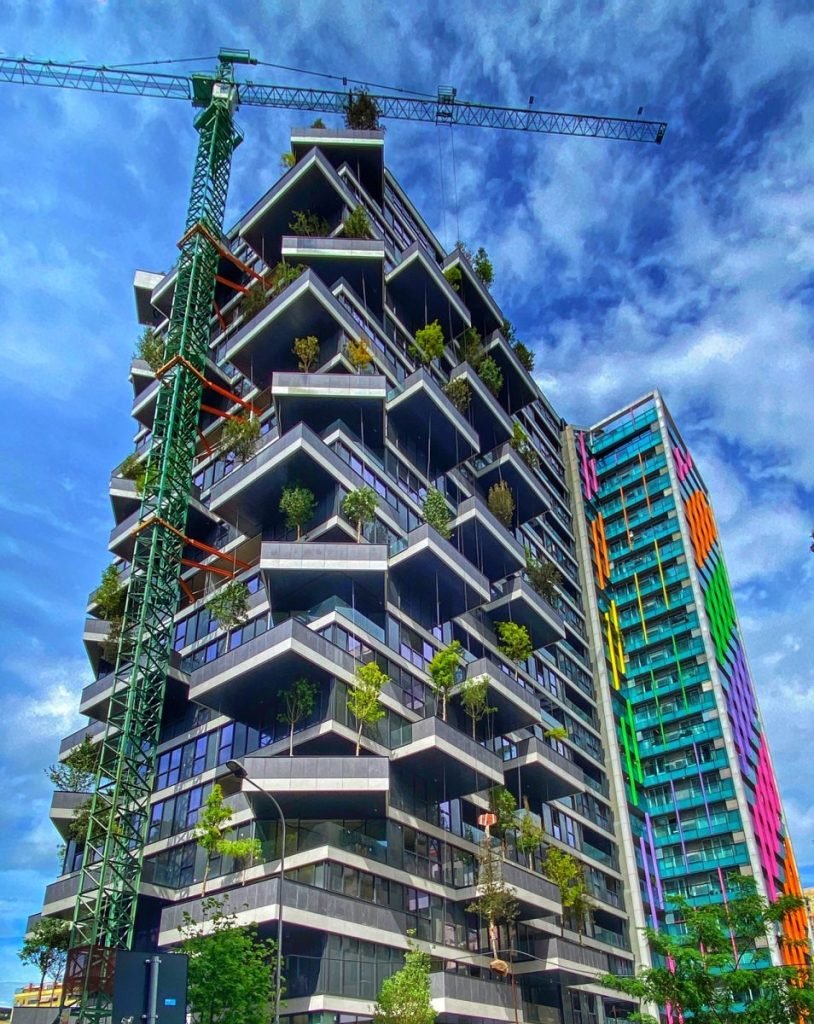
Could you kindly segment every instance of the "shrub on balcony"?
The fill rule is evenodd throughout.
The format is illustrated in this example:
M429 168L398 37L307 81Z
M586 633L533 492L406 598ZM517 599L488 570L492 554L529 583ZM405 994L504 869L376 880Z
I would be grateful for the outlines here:
M539 457L526 431L519 422L513 420L512 435L510 441L510 445L530 468L534 469L539 466Z
M417 361L427 366L435 359L439 359L443 356L445 345L444 333L437 319L431 323L417 330L415 334L415 340L409 346L409 353Z
M520 816L515 841L518 851L525 856L529 868L533 868L533 857L541 848L544 837L544 831L527 810Z
M311 714L315 706L318 689L316 684L311 680L305 677L301 677L293 682L287 689L282 691L278 696L283 706L277 717L279 721L289 726L289 756L293 756L293 737L296 725Z
M120 618L124 611L126 596L126 589L121 583L119 575L115 565L111 564L105 568L102 574L99 585L93 593L90 601L97 605L101 619L111 621L116 618Z
M489 680L488 676L484 675L479 677L468 679L463 682L460 693L461 705L466 715L470 718L472 725L472 738L476 739L477 724L485 717L495 712L497 709L488 705L488 694Z
M460 361L469 363L476 372L484 356L484 350L481 335L475 327L469 327L461 335L458 341L458 353Z
M383 718L386 713L380 702L381 689L390 679L374 661L356 667L355 682L348 695L347 701L348 709L357 720L356 757L360 755L362 734L365 726L371 727Z
M158 485L160 473L160 467L158 463L154 461L144 460L141 465L139 473L135 477L135 486L137 494L142 497L146 494L153 494L156 490Z
M462 647L460 641L454 639L450 644L436 652L428 665L428 670L431 688L440 702L443 722L447 720L447 703L449 695L456 684L458 673L463 665Z
M495 360L490 356L486 356L480 360L477 366L477 372L483 382L492 394L496 396L500 393L504 380L503 374Z
M301 264L289 264L286 260L281 260L266 276L267 285L271 290L273 296L276 296L297 279L300 275L306 271L307 267Z
M443 386L443 390L452 403L459 412L464 413L468 410L471 403L472 391L471 387L468 381L461 377L454 379Z
M148 326L144 331L138 341L135 356L148 364L152 370L156 370L164 364L165 340Z
M138 453L132 451L123 461L118 468L117 472L119 476L126 480L135 481L142 470L142 461Z
M320 352L320 344L318 340L315 336L296 337L293 346L292 351L298 359L298 368L301 372L309 373L317 366Z
M232 454L243 463L249 460L254 454L261 436L261 429L259 419L251 414L247 416L234 416L226 420L222 429L220 443L222 454L227 455Z
M356 339L350 338L346 340L345 349L345 353L352 366L360 373L371 364L373 358L372 353L372 348L369 340L365 335L361 335Z
M247 585L243 581L232 580L221 586L205 604L207 610L220 626L226 629L230 629L246 620L249 612L249 593Z
M492 285L494 278L494 272L492 263L484 247L479 247L472 261L473 268L476 274L481 281L487 288Z
M449 507L442 493L437 488L430 488L425 496L422 508L423 517L426 523L432 527L445 539L449 539L451 532L449 525L449 521L451 517Z
M366 90L361 91L350 93L345 108L345 119L346 127L353 130L379 130L379 111L375 100Z
M292 219L289 223L289 229L295 235L309 237L327 237L330 233L330 227L327 220L314 212L294 210Z
M279 505L280 511L286 516L286 525L288 529L296 529L297 540L301 540L302 528L312 519L316 505L316 500L312 491L305 487L294 485L284 486Z
M311 123L310 127L316 129L325 129L326 126L324 122L321 118L317 118Z
M58 792L87 792L93 787L99 763L101 746L92 743L89 735L85 735L81 743L61 762L55 763L45 770L48 779Z
M513 343L512 348L520 362L529 373L533 373L534 361L534 353L522 342L518 340Z
M222 787L216 782L212 788L199 815L192 837L206 853L206 861L202 884L202 895L205 895L207 882L212 859L215 855L232 857L239 861L244 861L260 857L262 852L259 840L247 838L231 840L225 837L233 815L232 810L224 803Z
M343 500L341 506L342 513L347 519L356 524L356 540L358 544L361 540L362 530L364 525L373 521L379 502L376 492L370 486L364 486L348 493Z
M267 293L268 282L264 279L256 282L248 291L244 293L240 301L240 311L244 322L247 323L267 306L269 299Z
M568 738L569 734L567 729L563 726L557 726L545 730L543 734L546 739L562 740Z
M499 640L498 647L502 654L517 666L527 661L533 653L533 645L527 628L523 625L508 621L496 623Z
M537 559L527 547L526 552L526 565L525 574L528 581L533 590L551 604L555 604L558 599L557 589L563 582L562 574L555 564L548 559L544 560Z
M570 854L552 846L547 849L543 865L543 874L559 887L563 914L561 918L561 934L564 934L566 911L575 924L581 940L585 930L585 924L593 906L593 902L589 894L583 868L580 862Z
M506 481L500 481L491 486L488 493L487 500L488 508L498 521L507 528L511 528L515 507L513 495Z
M447 281L456 292L460 291L462 280L462 273L460 268L457 264L447 268L443 272Z
M502 877L501 862L492 839L487 835L481 844L479 857L478 886L479 894L476 900L466 907L467 911L479 914L486 919L490 945L493 957L490 967L498 973L507 974L510 966L498 956L500 925L509 925L518 917L519 907L513 888L505 883Z
M286 171L294 166L296 162L296 157L292 150L281 153L280 162L281 170Z
M372 236L371 224L367 213L365 209L362 205L358 205L348 216L344 222L342 229L342 235L347 238L352 239L370 239Z
M497 820L490 828L491 833L499 838L504 845L508 834L517 828L517 802L512 792L503 786L493 786L489 792L489 804L491 812L495 815Z

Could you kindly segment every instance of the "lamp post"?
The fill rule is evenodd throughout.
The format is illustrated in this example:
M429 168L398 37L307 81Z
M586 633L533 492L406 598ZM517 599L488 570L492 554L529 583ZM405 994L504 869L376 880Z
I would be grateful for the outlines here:
M280 866L278 892L277 951L277 957L275 975L275 1024L280 1024L280 1010L282 977L281 973L282 955L283 912L283 896L285 873L286 820L283 812L278 802L274 796L260 787L248 774L246 770L239 761L231 759L226 762L226 766L234 776L247 783L272 802L279 817L281 826Z

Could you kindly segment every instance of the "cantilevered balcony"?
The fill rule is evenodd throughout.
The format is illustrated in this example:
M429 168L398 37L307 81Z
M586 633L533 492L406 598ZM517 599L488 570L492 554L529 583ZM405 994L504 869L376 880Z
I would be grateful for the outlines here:
M140 270L135 270L133 283L138 323L144 326L153 327L163 319L162 314L152 305L152 295L155 288L163 280L164 274Z
M486 354L494 359L503 374L503 386L500 393L501 404L511 413L516 412L537 398L537 390L533 379L500 331L496 331L487 339L485 348Z
M451 541L457 549L491 581L496 581L511 573L521 570L525 564L525 554L523 548L514 537L494 516L480 497L472 496L459 505L457 514L450 524L452 532Z
M522 576L516 576L496 586L499 595L486 605L484 610L493 623L508 620L526 627L530 635L534 649L548 646L565 638L565 629L563 617L547 600L537 593Z
M57 791L53 793L49 815L51 821L59 833L63 840L68 840L70 833L70 826L78 811L92 798L92 794L87 792L67 792Z
M142 426L152 429L154 420L159 389L161 385L154 373L150 371L150 381L136 393L131 410L131 415Z
M584 774L580 768L555 750L546 742L532 735L518 742L515 749L506 748L506 752L514 755L504 760L504 769L508 786L514 793L519 791L543 801L553 800L578 792L583 792L589 789Z
M262 389L270 385L274 371L297 369L297 358L291 350L296 337L314 336L324 345L333 339L335 346L340 336L358 337L360 328L348 311L333 295L314 270L306 270L272 299L270 303L240 328L231 339L224 357Z
M507 1024L521 1024L514 1010L514 1001L520 998L509 982L473 977L468 974L458 974L451 971L440 971L430 975L430 988L433 1007L442 1020L453 1020L462 1022L469 1018L479 1022L503 1022Z
M156 383L155 372L145 359L135 358L131 361L130 374L130 379L133 389L133 393L134 403L152 385Z
M461 379L469 384L471 391L470 405L466 415L477 432L482 449L490 449L512 438L513 422L498 400L486 386L479 376L468 363L463 363L452 369L451 380Z
M508 442L483 456L479 456L471 461L477 479L484 491L502 480L506 482L511 490L515 502L517 522L523 523L543 513L549 506L549 501L541 482Z
M110 635L111 625L109 621L88 617L85 621L83 632L83 641L87 655L94 673L98 673L103 657L103 651Z
M388 553L387 546L362 543L286 542L271 542L262 543L260 567L263 573L272 611L287 611L312 608L327 599L334 597L363 612L369 607L379 611L384 605Z
M315 757L302 756L286 757L247 757L242 763L253 783L276 798L285 812L299 818L316 819L329 819L335 816L337 807L341 805L343 817L367 819L384 816L390 783L390 761L385 757L328 756ZM243 782L242 791L258 818L269 812L269 803L254 787Z
M141 503L111 531L108 548L116 556L131 561L134 553L135 543L141 521ZM189 500L189 508L186 531L188 537L203 541L209 538L216 525L216 520L206 507L192 496Z
M96 743L100 742L102 733L104 732L105 726L103 722L94 721L75 731L62 739L60 743L59 752L59 759L62 760L83 742L86 737L92 742Z
M332 128L295 128L291 134L291 146L297 160L305 158L314 147L318 145L320 154L337 170L346 163L372 198L381 204L383 193L384 162L383 158L384 132L380 130L343 130Z
M445 622L488 600L490 593L488 580L427 523L410 532L406 538L391 547L390 576L396 590L391 599L419 621L429 624Z
M356 206L357 202L353 194L346 186L324 155L316 149L311 149L259 200L237 224L236 230L263 259L269 267L279 259L281 238L290 234L290 225L296 211L307 212L327 220L332 229L338 225L343 208Z
M126 479L114 473L111 477L109 487L109 494L116 524L120 524L140 508L141 502L141 496L138 492L134 480ZM144 464L146 465L146 455Z
M510 676L488 659L484 658L467 664L466 676L468 680L486 678L488 682L488 693L487 704L495 710L489 717L490 725L496 734L503 735L539 723L541 719L539 696L523 686L519 680ZM454 692L460 692L460 684Z
M391 755L393 779L392 790L398 791L400 778L409 779L420 777L430 789L446 799L452 799L481 791L503 783L503 768L500 758L483 747L465 733L436 717L430 717L405 727L402 744L394 749Z
M526 921L544 918L550 918L560 914L562 910L560 890L555 884L537 872L507 859L500 859L500 871L502 880L513 889L519 904L520 919ZM479 887L476 884L459 889L456 895L457 901L469 903L477 898Z
M341 237L308 237L287 235L282 238L282 257L292 265L304 265L310 268L330 287L343 277L370 309L382 314L385 246L383 239L357 239Z
M420 243L416 242L403 252L401 261L386 277L388 303L404 325L412 333L437 319L446 337L454 337L471 324L469 312L459 296L448 283L441 270Z
M387 380L381 375L355 375L336 373L274 372L271 391L281 434L303 421L318 434L337 420L341 420L370 446L376 448L383 447L384 403L387 396Z
M106 721L109 713L110 701L114 691L115 674L112 669L83 688L80 699L79 713L98 721ZM171 664L167 674L167 687L166 696L167 702L176 702L186 699L187 685L185 676L180 672L178 655L174 651L171 657ZM124 676L125 681L120 683L117 693L127 688L129 675Z
M503 327L503 314L484 283L480 279L461 251L456 248L443 261L442 268L444 272L457 266L461 273L459 294L470 312L473 326L485 337L495 330Z
M350 682L354 675L355 667L352 656L295 619L289 619L236 648L189 672L189 699L247 724L262 727L275 718L278 708L277 694L298 678L307 677L316 683L325 682L336 675Z
M420 368L390 393L387 405L388 422L393 439L399 447L407 452L423 470L429 462L431 474L435 475L445 472L480 451L480 441L476 432L445 396L426 369Z

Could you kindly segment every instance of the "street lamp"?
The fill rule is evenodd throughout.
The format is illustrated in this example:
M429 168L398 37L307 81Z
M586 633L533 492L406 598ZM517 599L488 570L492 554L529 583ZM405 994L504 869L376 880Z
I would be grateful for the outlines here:
M280 820L281 826L280 871L278 890L277 954L275 977L275 1024L280 1024L280 1010L282 978L281 973L282 953L283 911L283 895L285 875L286 820L283 812L278 802L274 796L260 787L248 774L246 770L240 762L234 759L226 761L226 766L232 774L254 788L273 803Z

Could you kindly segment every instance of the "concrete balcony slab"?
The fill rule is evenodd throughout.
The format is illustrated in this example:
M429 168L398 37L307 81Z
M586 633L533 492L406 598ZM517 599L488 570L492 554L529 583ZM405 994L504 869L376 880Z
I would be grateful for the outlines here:
M325 600L335 597L354 607L373 605L377 608L384 606L388 553L386 545L359 543L331 543L312 541L307 543L299 542L263 542L261 550L260 568L263 573L272 610L285 610L311 608Z
M315 146L337 171L346 162L372 198L381 203L383 196L384 164L383 155L384 131L341 130L333 128L317 129L313 128L291 130L291 148L298 160L304 158Z
M446 271L456 266L461 272L460 289L458 293L470 312L472 319L472 323L484 338L497 329L502 329L504 320L502 312L486 286L477 275L469 262L460 249L455 248L442 263L442 270Z
M525 626L529 633L535 650L555 643L565 638L565 625L561 614L546 600L534 591L528 582L521 576L516 576L495 587L500 594L484 606L484 610L489 619L494 623L507 620Z
M469 384L471 392L471 399L467 416L477 433L480 440L482 450L489 450L509 440L513 432L513 421L477 373L468 363L464 362L455 367L449 376L452 381L460 379Z
M492 485L504 480L512 491L516 508L515 515L518 523L523 523L541 514L549 508L550 503L544 487L533 471L525 463L509 443L504 443L486 455L473 458L472 465L477 479L486 493Z
M499 329L487 338L485 348L486 354L492 357L503 374L503 385L499 396L502 406L510 413L514 413L535 400L539 391L533 379Z
M452 338L471 325L470 313L465 304L447 281L438 265L419 242L414 242L402 255L401 261L386 277L388 300L397 316L412 334L420 328L437 319L446 333L451 330Z
M303 421L318 434L337 420L341 421L373 447L380 447L383 441L384 425L384 403L387 396L387 379L377 374L314 373L274 372L271 391L281 434Z
M504 768L509 788L516 792L519 785L521 791L542 801L554 800L578 792L585 792L588 788L584 774L579 767L556 751L546 742L533 736L522 740L516 746L516 756L504 760Z
M532 691L523 687L520 682L505 673L488 659L484 658L467 664L467 679L476 679L485 677L488 681L488 705L496 709L490 719L494 725L495 734L502 735L539 723L541 719L540 698ZM460 684L453 693L459 693Z
M459 505L457 514L450 524L452 532L451 541L459 551L491 581L495 581L522 569L525 564L525 553L522 546L514 537L495 517L481 498L476 495L465 500Z
M344 279L359 296L363 296L369 308L381 314L383 299L385 246L383 239L357 239L341 237L307 237L287 235L282 238L282 257L292 265L301 264L313 269L330 288L339 280Z
M391 756L395 768L419 775L428 783L437 783L449 799L474 793L503 783L502 763L498 757L464 733L438 718L431 717L405 727L402 744L394 749Z

